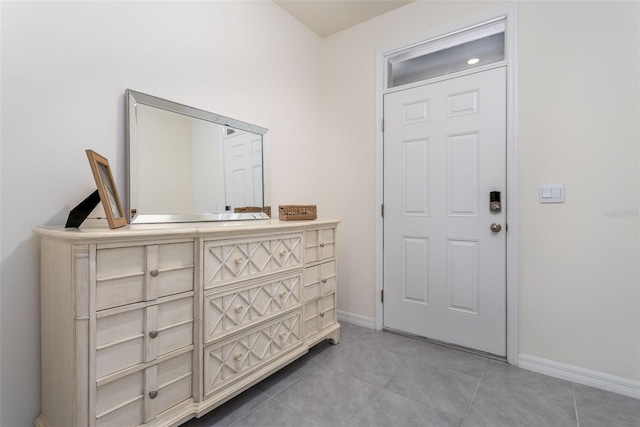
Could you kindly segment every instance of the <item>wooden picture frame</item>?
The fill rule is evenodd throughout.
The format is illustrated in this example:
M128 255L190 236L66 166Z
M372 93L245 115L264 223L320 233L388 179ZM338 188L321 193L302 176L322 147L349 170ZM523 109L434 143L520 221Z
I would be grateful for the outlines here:
M109 226L112 229L124 226L127 223L123 208L118 194L116 185L107 159L92 150L86 150L86 152L97 187L98 192L106 215Z

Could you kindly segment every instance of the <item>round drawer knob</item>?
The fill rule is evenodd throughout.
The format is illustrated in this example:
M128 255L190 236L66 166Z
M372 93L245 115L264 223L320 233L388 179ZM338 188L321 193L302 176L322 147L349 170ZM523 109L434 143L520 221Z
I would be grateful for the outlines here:
M149 392L149 397L150 399L154 399L158 396L158 392L154 390Z
M286 334L285 332L281 332L279 335L280 339L283 340L286 338Z
M237 313L241 313L243 310L243 306L241 305L239 305L235 307L235 312Z
M242 257L239 257L235 259L235 264L238 265L242 264L244 260L243 259Z
M283 251L279 251L281 252L279 253L281 257L283 257L287 254L287 250L281 250Z
M327 283L327 279L322 279L322 283L324 284Z
M243 357L241 353L236 353L238 354L235 354L234 358L237 362L238 361L242 360Z
M283 299L285 298L287 294L286 291L281 291L279 295L280 298Z
M319 313L320 318L321 317L324 317L325 313Z
M159 275L159 271L156 269L150 271L150 276L155 277L157 277Z
M324 243L320 243L319 245L322 249L325 245Z
M153 331L149 332L149 336L152 340L153 339L157 338L158 335L158 331Z

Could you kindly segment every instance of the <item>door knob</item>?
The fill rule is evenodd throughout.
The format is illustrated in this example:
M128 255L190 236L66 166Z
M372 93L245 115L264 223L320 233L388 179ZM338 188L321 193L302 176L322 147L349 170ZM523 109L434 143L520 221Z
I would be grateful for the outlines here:
M496 233L501 231L502 226L498 223L492 223L490 227L491 231Z

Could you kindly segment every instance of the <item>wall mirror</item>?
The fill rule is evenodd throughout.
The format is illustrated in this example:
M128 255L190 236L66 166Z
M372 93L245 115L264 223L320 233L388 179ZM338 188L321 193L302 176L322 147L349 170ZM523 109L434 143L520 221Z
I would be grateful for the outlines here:
M268 129L128 89L126 93L127 191L129 223L149 223L248 220L268 219L270 215Z

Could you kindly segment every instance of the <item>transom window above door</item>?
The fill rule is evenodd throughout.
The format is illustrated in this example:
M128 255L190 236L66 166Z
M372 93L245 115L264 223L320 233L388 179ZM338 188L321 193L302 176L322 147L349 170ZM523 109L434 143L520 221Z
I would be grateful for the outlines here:
M386 88L388 89L482 66L503 61L505 57L505 21L501 20L451 34L421 43L386 56Z

